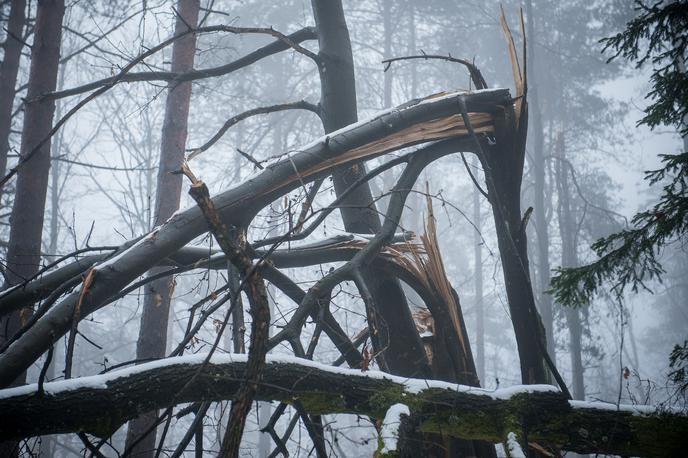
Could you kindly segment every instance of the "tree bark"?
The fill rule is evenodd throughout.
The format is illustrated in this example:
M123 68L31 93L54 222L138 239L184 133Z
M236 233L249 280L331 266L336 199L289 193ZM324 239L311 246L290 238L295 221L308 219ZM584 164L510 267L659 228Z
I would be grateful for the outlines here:
M577 224L573 212L573 205L570 193L570 187L568 177L569 169L566 157L566 150L563 133L559 133L557 141L557 152L560 159L556 164L556 174L559 199L558 211L559 225L562 247L562 254L561 267L578 267L578 258L577 254L578 244ZM570 335L569 350L571 360L572 394L574 399L583 400L585 396L584 379L584 370L582 362L582 327L580 309L565 306L565 313Z
M40 145L36 153L17 176L16 194L11 217L11 226L6 268L5 287L10 287L20 283L37 272L40 264L42 232L50 163L50 141L44 141L51 128L55 105L54 102L28 102L25 109L24 124L22 133L21 156L25 156ZM31 65L27 99L55 89L60 49L61 27L64 10L64 2L59 0L41 2L37 10L34 42L31 55ZM5 341L17 330L20 323L20 314L15 312L6 318L10 323L2 326L1 340Z
M4 45L4 53L0 69L0 177L5 177L9 148L9 142L12 120L12 113L15 97L15 90L21 54L24 44L21 40L26 19L26 0L16 0L11 2L11 7L7 27L7 33ZM3 188L0 184L0 195Z
M345 20L341 0L311 0L316 24L320 48L318 56L321 85L321 100L322 116L325 132L330 133L357 121L356 95L353 60L348 29ZM380 327L378 334L371 337L376 352L380 352L379 363L395 374L411 376L430 376L430 370L423 346L414 324L405 296L399 282L387 276L382 272L371 271L364 275L378 308L367 312L374 314L379 322L387 324ZM366 233L370 234L378 232L381 226L368 184L360 187L342 203L341 213L345 228L349 232ZM338 168L333 174L334 187L338 196L354 182L366 173L363 162Z
M656 411L648 406L617 406L613 404L571 402L551 386L522 386L493 391L436 381L393 376L377 372L333 368L306 360L292 357L268 358L255 399L291 402L297 398L308 412L314 414L343 413L367 415L381 420L391 405L400 402L409 406L413 414L420 416L419 429L426 432L441 432L456 437L497 442L505 441L506 433L527 431L528 443L576 452L642 456L680 456L688 429L688 417L684 414ZM36 384L0 392L0 439L17 439L45 433L87 432L100 437L107 437L126 421L141 412L187 402L228 400L236 396L247 368L246 355L216 355L208 364L203 364L206 355L200 354L148 363L98 376L44 384L44 393L38 393ZM186 383L195 376L193 385Z
M172 173L180 170L185 157L189 109L192 87L191 81L178 83L173 81L169 84L161 137L162 141L158 171L154 225L157 226L163 223L179 208L183 175ZM172 276L167 276L149 283L145 289L144 302L136 351L136 359L146 360L164 357L166 352L167 333L171 299L174 288L174 280ZM157 447L155 429L150 429L157 417L157 412L151 411L130 422L126 442L127 448L134 446L131 450L132 456L143 458L154 456ZM185 73L193 70L196 42L196 35L189 34L173 43L172 54L171 71L175 73ZM200 0L179 0L177 6L178 15L175 27L175 36L184 32L190 27L195 27L198 21ZM153 268L149 275L158 275L162 268Z
M525 134L527 127L527 111L523 113L519 122L513 109L506 109L503 116L495 119L497 125L503 125L497 128L494 143L483 141L480 157L485 173L496 230L509 308L518 348L522 379L524 384L546 383L550 380L543 354L546 350L544 329L536 307L529 271L526 234L527 214L522 219L520 197L521 193L522 173L525 156Z
M20 156L25 157L38 147L38 150L21 170L17 177L15 198L12 210L10 234L5 271L5 288L16 285L37 272L40 266L42 233L50 164L50 143L46 138L52 126L55 105L54 101L28 102L25 107ZM42 93L55 90L59 63L62 19L64 14L64 0L46 0L38 4L37 9L27 96L29 100ZM31 312L31 304L27 303L25 308L0 318L0 343L4 343L20 329L23 321ZM8 85L2 94L3 100L8 105L1 107L11 111L16 73L14 68L14 81L9 81L11 75L2 75L2 83ZM17 65L22 46L8 36L8 73L12 72L11 66ZM11 456L18 452L18 444L4 441L0 446L0 455ZM23 384L25 379L24 369L13 374L6 384ZM14 17L17 23L9 25L17 28L22 17ZM1 137L2 149L7 145L7 138ZM11 8L14 13L15 5L24 11L20 1ZM6 167L6 152L2 166ZM5 101L11 91L12 97Z

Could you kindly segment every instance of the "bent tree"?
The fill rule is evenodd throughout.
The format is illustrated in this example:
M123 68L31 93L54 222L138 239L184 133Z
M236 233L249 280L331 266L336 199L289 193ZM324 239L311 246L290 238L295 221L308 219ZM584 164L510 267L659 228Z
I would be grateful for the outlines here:
M39 301L35 314L8 341L0 355L0 386L6 387L84 319L152 281L195 270L226 270L229 261L239 275L239 287L247 298L252 319L248 355L224 354L219 344L239 299L232 291L232 277L192 308L184 335L167 357L95 376L48 383L43 370L37 383L0 390L0 440L16 440L43 434L76 432L94 454L124 423L144 413L161 410L149 428L192 410L196 417L174 451L180 454L195 436L197 452L202 454L202 418L209 402L233 400L219 455L236 456L252 400L280 401L266 428L282 453L287 441L275 432L275 423L288 404L294 407L319 457L328 454L320 414L352 413L374 418L381 432L380 454L414 456L421 441L452 455L494 456L493 442L504 442L506 451L514 457L529 449L644 455L671 455L688 431L688 417L678 413L571 402L565 391L545 384L556 371L546 355L546 342L530 284L525 231L530 211L522 212L520 198L528 115L525 59L505 26L517 90L489 89L476 68L466 62L478 90L430 95L357 122L351 48L340 2L312 1L317 27L288 35L270 29L189 25L166 44L188 35L214 32L257 33L273 36L275 41L229 64L212 69L128 73L66 91L42 94L45 101L109 87L123 81L190 81L230 72L289 48L311 59L318 66L322 91L320 104L298 103L289 105L319 114L327 134L296 151L280 154L249 178L211 197L189 162L179 170L191 180L190 193L197 205L168 215L149 233L120 245L114 253L90 255L43 272L0 295L0 314L6 316ZM420 240L398 229L408 196L422 171L432 162L457 153L475 153L485 172L484 184L473 178L491 204L524 386L493 392L480 390L458 294L446 278L431 212ZM351 337L330 311L332 291L344 282L354 283L364 307L367 326L361 336ZM307 210L281 234L259 238L251 223L272 203L300 194ZM425 351L399 283L403 282L421 298L436 324L430 351ZM294 311L270 338L266 288L268 282L294 302ZM368 182L392 168L400 169L385 211L377 211ZM220 312L215 340L208 353L183 355L213 312ZM338 263L306 290L285 269ZM339 210L349 234L320 240L313 236L329 215ZM313 362L325 334L342 356L331 365ZM328 176L334 176L335 198L317 208L312 197ZM222 250L193 246L191 242L210 232ZM290 348L294 357L268 355L278 344ZM300 44L317 38L320 52L314 53ZM310 319L316 324L310 339L303 335ZM372 159L382 159L381 165L364 168ZM385 372L368 370L374 363ZM373 349L362 346L367 337ZM346 362L348 370L335 367Z

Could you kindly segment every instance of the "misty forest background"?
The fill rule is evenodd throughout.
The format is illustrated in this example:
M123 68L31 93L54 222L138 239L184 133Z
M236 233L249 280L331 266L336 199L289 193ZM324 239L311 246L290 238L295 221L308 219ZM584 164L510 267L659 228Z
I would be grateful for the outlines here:
M418 59L382 64L383 59L428 53L472 60L491 87L514 88L511 65L499 20L500 2L514 25L523 6L527 24L530 123L522 195L523 209L534 207L527 227L530 273L552 358L575 399L685 407L685 397L668 377L671 348L685 340L688 321L688 259L681 241L667 245L658 255L666 272L636 292L627 289L620 298L606 285L587 307L562 307L547 292L553 268L578 266L596 259L590 247L594 240L626 228L633 214L655 202L662 186L649 186L642 172L659 167L659 154L680 152L684 140L672 126L636 126L646 104L652 62L639 68L622 58L608 62L599 40L620 32L637 13L629 0L537 0L532 1L364 0L343 2L355 63L356 99L359 120L407 101L438 92L475 89L465 68L448 61ZM42 240L43 264L85 247L115 247L154 228L156 185L167 90L166 81L120 83L81 109L51 139L50 175ZM434 161L421 175L409 197L399 226L422 235L428 210L425 196L431 196L440 247L448 277L459 294L479 380L488 390L522 383L490 205L475 187L459 154ZM68 1L63 21L57 91L115 75L138 54L172 36L177 18L174 1L84 1ZM317 67L301 53L287 49L226 76L193 81L186 144L188 152L208 142L231 117L257 107L301 101L317 104L321 94ZM230 128L216 143L188 162L214 195L248 178L268 158L298 149L324 133L321 121L308 109L283 111L248 117ZM145 293L143 287L81 321L74 351L72 377L90 375L134 359ZM200 22L275 29L287 34L314 23L310 1L201 0ZM185 335L190 306L227 282L225 270L197 270L176 275L167 334L168 354ZM376 430L364 416L332 415L323 423L331 452L343 456L369 456L377 448ZM196 36L194 68L218 67L273 41L270 36L214 33ZM278 235L292 226L304 197L297 192L275 202L254 220L249 230L252 241ZM333 290L331 311L351 339L364 329L366 315L355 285L347 281ZM9 137L8 171L17 163L30 61L28 48L22 49ZM277 404L258 403L249 415L241 451L247 456L266 456L275 448L268 434L259 432ZM50 456L71 456L85 446L74 434L22 443L23 450ZM206 413L205 448L218 451L229 402L214 403ZM6 258L15 180L10 180L0 194L0 259ZM287 321L296 306L280 291L268 285L273 334ZM187 346L187 353L205 352L213 343L225 312L220 308ZM384 213L398 170L394 168L369 182L379 210ZM338 263L284 270L305 290ZM307 456L312 448L301 422L286 444L294 456ZM146 59L138 71L170 70L171 45ZM67 337L55 348L47 380L63 378ZM313 238L326 238L345 232L337 211L315 231ZM313 359L328 364L340 357L336 348L324 336ZM165 443L173 450L192 418L174 419ZM430 333L421 298L408 294L421 333ZM21 39L31 44L36 2L28 1ZM55 119L59 119L86 95L57 99ZM328 178L316 196L317 207L334 200L334 186ZM219 351L239 349L231 336L242 335L233 323L224 334ZM6 27L13 1L3 1L1 8L4 41L9 40ZM28 369L27 382L37 381L43 359ZM111 439L121 451L127 433L124 426ZM479 163L467 155L468 165L478 177L483 175ZM194 205L183 183L181 209ZM202 248L215 244L207 234L193 242ZM272 350L271 354L293 354L286 342ZM302 337L306 345L316 326L309 321ZM317 52L316 41L301 44ZM369 168L387 159L373 159Z

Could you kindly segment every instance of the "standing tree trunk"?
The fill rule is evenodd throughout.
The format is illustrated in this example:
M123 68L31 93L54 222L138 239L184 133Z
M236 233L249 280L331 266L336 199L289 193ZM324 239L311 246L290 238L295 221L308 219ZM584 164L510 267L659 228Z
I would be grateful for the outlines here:
M531 71L529 76L534 83L530 89L530 105L532 116L532 128L530 133L532 140L532 160L530 161L531 171L534 181L534 221L537 244L537 280L535 284L537 288L536 296L545 330L547 345L547 350L551 358L555 361L555 342L553 334L553 304L552 297L544 292L550 287L549 232L548 223L545 212L545 167L543 127L538 93L537 74L534 70L536 65L535 40L531 38L528 42L528 64ZM536 36L531 0L526 0L526 5L528 36L532 38Z
M162 224L179 208L183 175L171 173L180 170L183 163L186 143L189 107L192 87L191 82L176 83L172 81L168 88L162 134L162 141L157 182L155 217L155 226ZM166 349L169 309L174 286L173 277L168 276L147 284L137 347L137 359L146 360L164 357ZM149 412L130 422L126 442L127 448L132 447L132 456L143 457L153 457L156 447L156 434L153 426L158 412ZM185 72L193 69L196 41L195 34L189 34L173 43L171 72ZM175 35L185 32L190 25L197 25L200 6L200 0L179 0L177 7L179 16L175 26ZM156 275L162 268L153 268L150 275Z
M327 134L357 121L356 94L353 61L349 34L340 0L311 0L319 38L319 68L321 83L321 105L323 125ZM378 309L367 311L375 316L375 322L384 323L374 334L373 342L376 352L383 349L378 360L384 370L402 376L428 377L431 373L425 352L399 281L380 271L373 270L365 275ZM342 204L341 213L346 231L361 233L377 233L381 226L368 184L357 188ZM338 196L366 172L362 163L351 167L340 168L333 175L335 190Z
M60 0L40 2L37 11L34 42L31 55L31 65L21 144L21 159L30 157L19 170L17 178L16 193L11 218L11 226L5 280L6 287L18 284L36 273L40 265L42 233L50 164L50 142L47 138L52 126L55 105L54 101L36 101L36 97L43 93L55 90L60 49L61 27L64 10L64 2ZM10 323L9 328L3 325L0 337L4 341L16 331L19 323L19 314L13 313L9 319Z
M11 129L12 113L14 103L16 82L23 43L21 39L26 18L26 0L13 0L11 4L9 19L7 25L7 33L4 45L4 54L0 69L0 178L5 176L9 149L9 138ZM0 195L2 191L2 185L0 185Z
M47 137L52 127L55 104L52 100L36 101L36 97L43 93L55 90L59 63L62 20L64 13L64 0L44 0L37 5L34 41L31 54L31 62L22 136L20 160L29 158L18 171L15 197L11 218L11 225L5 275L5 287L16 285L35 274L39 268L41 256L41 247L44 213L50 166L50 142ZM4 342L17 332L26 316L32 312L28 303L26 308L0 319L0 342ZM18 451L18 444L14 442L0 443L0 456L14 456ZM24 383L26 375L20 375L13 383L18 385ZM4 72L1 81L6 82ZM10 90L14 93L14 82ZM14 40L8 37L8 43ZM7 101L11 109L12 102Z
M503 149L488 156L491 164L493 178L487 180L494 183L489 191L501 201L492 203L499 248L508 302L518 348L522 379L523 384L550 383L542 353L545 346L544 329L537 311L528 270L527 243L525 232L521 231L520 197L520 174L516 180L513 163L507 158L502 158L498 155L508 152Z
M559 196L558 214L562 248L562 257L561 264L563 268L578 266L577 247L578 243L577 224L574 217L568 177L569 168L566 159L566 153L563 133L560 133L557 142L557 151L559 159L556 165L557 184ZM581 312L579 308L565 307L565 313L570 335L570 352L572 376L572 395L574 399L581 400L585 399L584 372L582 361L582 333Z

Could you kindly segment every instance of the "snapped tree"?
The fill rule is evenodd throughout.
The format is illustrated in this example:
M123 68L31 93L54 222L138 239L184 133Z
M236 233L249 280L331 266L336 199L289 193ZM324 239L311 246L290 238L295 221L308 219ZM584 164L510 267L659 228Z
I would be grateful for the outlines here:
M197 416L175 452L180 455L195 434L197 453L203 450L197 431L203 428L202 413L210 401L234 400L220 454L235 457L252 400L276 400L295 407L320 457L326 453L319 416L325 413L359 413L383 421L392 405L407 404L409 414L403 421L399 450L386 446L386 453L413 456L420 438L432 447L446 446L454 455L469 447L480 456L495 455L490 442L504 441L514 457L523 448L638 454L675 453L676 438L686 434L686 416L643 411L638 418L626 408L604 412L599 406L570 404L567 395L551 387L523 387L491 396L479 388L458 295L446 278L431 216L420 244L397 232L408 195L423 169L443 156L463 152L475 153L485 170L485 192L491 204L524 384L546 383L557 372L547 357L543 328L536 309L529 276L526 231L529 212L522 214L520 198L528 115L525 52L520 53L504 22L517 92L488 88L482 77L473 79L480 91L435 94L357 122L351 50L340 2L313 0L317 28L286 35L271 29L207 26L187 29L144 53L114 77L70 90L42 94L36 99L45 101L93 90L84 103L122 81L189 81L232 71L275 52L291 48L317 62L321 78L322 100L318 107L302 102L289 107L310 108L322 117L327 134L298 151L282 154L267 164L251 158L261 172L213 197L186 164L181 170L192 182L190 193L198 205L167 216L152 232L121 245L114 253L90 256L48 271L0 295L0 315L15 313L28 303L41 302L34 315L9 340L0 354L0 386L7 387L65 334L75 335L79 322L149 282L196 269L226 269L228 261L235 267L252 316L249 355L212 358L239 298L230 285L232 279L192 306L184 336L168 358L91 379L46 383L43 370L37 384L0 391L0 405L5 413L0 438L11 440L55 432L75 431L95 454L105 441L93 445L86 432L106 440L125 422L145 412L164 408L149 427L170 420L177 405L191 401ZM129 73L135 64L186 35L214 32L258 33L275 37L276 41L220 69ZM281 235L251 241L250 224L265 207L300 189L306 197L329 175L335 175L336 199L322 208L310 209ZM354 283L365 307L372 354L359 348L363 341L350 338L329 310L331 290L346 280ZM400 279L418 293L435 320L432 359L425 353L399 286ZM295 302L295 309L284 327L269 338L266 281ZM308 238L332 212L340 209L349 232L370 233L367 238L351 235L301 246L287 244ZM368 181L394 166L402 168L380 223L368 186ZM180 357L215 310L225 312L210 354ZM341 262L306 291L280 269ZM322 333L327 335L351 369L340 371L311 362ZM186 246L194 239L210 231L223 251ZM286 362L268 358L266 353L283 342L297 355ZM405 379L365 372L374 357L381 368L403 375ZM301 334L309 319L315 321L315 331L305 349ZM321 49L317 54L300 45L303 40L317 38ZM391 159L368 171L361 164L383 156ZM475 67L463 60L472 75L480 75ZM653 434L664 434L658 446ZM277 448L284 447L284 439L276 439ZM411 381L410 374L425 379ZM69 410L74 415L55 415Z

